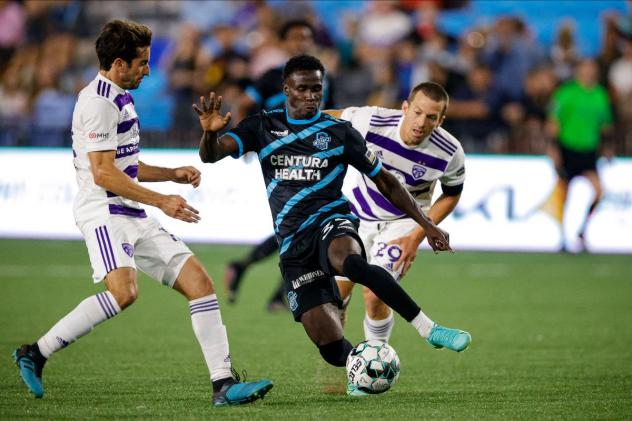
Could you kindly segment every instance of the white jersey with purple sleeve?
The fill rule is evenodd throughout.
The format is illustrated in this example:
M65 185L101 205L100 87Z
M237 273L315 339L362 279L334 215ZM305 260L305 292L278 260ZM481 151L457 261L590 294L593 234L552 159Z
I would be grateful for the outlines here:
M136 201L121 197L95 184L91 170L88 153L98 151L116 151L115 165L137 183L139 143L139 123L131 94L103 76L99 74L79 94L74 110L72 124L72 145L78 190L74 205L75 220L78 224L112 215L119 215L138 218L146 218L146 214Z
M421 206L424 212L428 212L437 180L441 183L444 192L459 191L465 181L464 152L459 141L447 131L440 127L436 129L416 147L407 146L400 137L400 129L403 118L403 111L372 106L352 107L343 110L342 119L350 121L355 129L365 137L368 149L374 152L381 160L384 168L390 171L407 189ZM387 221L400 219L408 217L381 194L370 178L359 173L353 184L352 192L348 197L352 205L352 211L364 221Z

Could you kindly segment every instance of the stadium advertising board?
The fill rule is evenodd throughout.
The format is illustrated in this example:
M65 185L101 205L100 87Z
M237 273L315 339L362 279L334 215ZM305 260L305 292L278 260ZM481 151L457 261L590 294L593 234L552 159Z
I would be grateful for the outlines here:
M576 233L592 196L591 188L586 180L578 177L571 185L564 232L557 222L540 208L555 185L555 174L549 160L543 157L471 156L466 160L467 180L461 201L453 214L441 224L451 233L451 241L455 250L472 250L558 251L564 234L570 250L578 250ZM158 218L166 228L187 241L219 243L254 243L272 233L272 222L266 199L265 188L256 157L236 160L228 158L215 165L201 164L195 150L143 150L143 161L151 164L170 167L193 164L203 171L202 184L198 189L172 183L152 183L148 186L162 192L181 195L200 211L203 220L197 224L188 224L168 218L157 209L145 206L147 212ZM7 149L0 149L0 237L76 239L82 238L73 220L72 203L77 189L71 153L67 150L53 149ZM608 253L632 253L632 164L632 159L617 158L610 162L600 162L599 170L604 183L605 195L587 230L587 244L590 251Z

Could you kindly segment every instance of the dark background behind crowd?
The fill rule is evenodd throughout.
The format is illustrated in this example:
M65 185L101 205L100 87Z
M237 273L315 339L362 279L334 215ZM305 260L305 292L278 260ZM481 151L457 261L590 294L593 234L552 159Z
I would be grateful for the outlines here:
M0 0L0 146L68 146L71 142L69 130L76 95L98 72L93 41L106 21L125 17L149 25L153 32L151 74L133 94L142 125L143 147L197 147L200 131L190 104L214 89L236 113L248 87L267 71L284 63L289 56L279 37L279 30L287 20L306 19L314 28L315 52L328 69L331 101L336 108L367 104L398 108L414 84L429 79L444 85L452 98L444 126L463 142L466 152L544 154L547 140L545 125L552 95L561 84L573 78L574 65L580 58L591 57L599 64L599 82L607 88L617 124L611 145L617 155L632 155L632 1L481 1L467 0L333 1L265 0L233 1L142 1Z

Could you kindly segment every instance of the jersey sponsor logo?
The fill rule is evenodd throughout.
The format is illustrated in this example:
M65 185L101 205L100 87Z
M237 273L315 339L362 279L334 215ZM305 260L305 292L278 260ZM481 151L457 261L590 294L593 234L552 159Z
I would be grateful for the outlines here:
M89 139L96 140L106 140L109 136L110 133L99 133L92 131L94 132L89 132L88 137Z
M305 156L297 155L293 156L283 155L271 155L270 162L273 166L281 166L287 168L276 168L274 175L275 179L282 180L315 181L321 180L321 173L320 168L324 168L328 167L328 159L311 156Z
M311 283L320 278L325 276L325 273L321 270L316 270L302 275L291 282L293 289L297 289L302 286Z
M298 296L296 292L292 291L291 291L287 293L288 303L291 311L295 311L298 307Z
M289 132L289 130L285 129L287 130L282 131L278 131L272 130L269 132L277 136L282 137L288 136Z
M420 180L426 172L427 170L426 168L419 165L414 165L412 169L412 177L416 180Z
M125 252L129 257L133 257L134 253L134 246L128 243L122 243L122 247Z
M314 141L313 140L313 145L317 148L321 150L325 150L328 148L330 141L331 143L331 138L328 133L322 132L318 132Z

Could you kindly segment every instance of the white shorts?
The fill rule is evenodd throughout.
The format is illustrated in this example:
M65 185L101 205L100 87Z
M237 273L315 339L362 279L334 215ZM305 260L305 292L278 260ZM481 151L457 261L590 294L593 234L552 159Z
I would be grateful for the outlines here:
M401 278L401 272L403 265L397 270L394 270L394 265L400 257L402 253L401 247L394 245L388 245L388 242L406 235L418 226L417 222L409 218L390 221L363 221L360 223L359 234L362 239L367 255L367 259L370 264L378 265L388 271L398 283Z
M117 268L126 267L138 268L154 279L171 288L185 263L193 254L183 241L169 233L151 218L135 218L115 215L103 220L84 224L80 227L86 242L93 271L93 279L95 283L101 282L109 272Z

